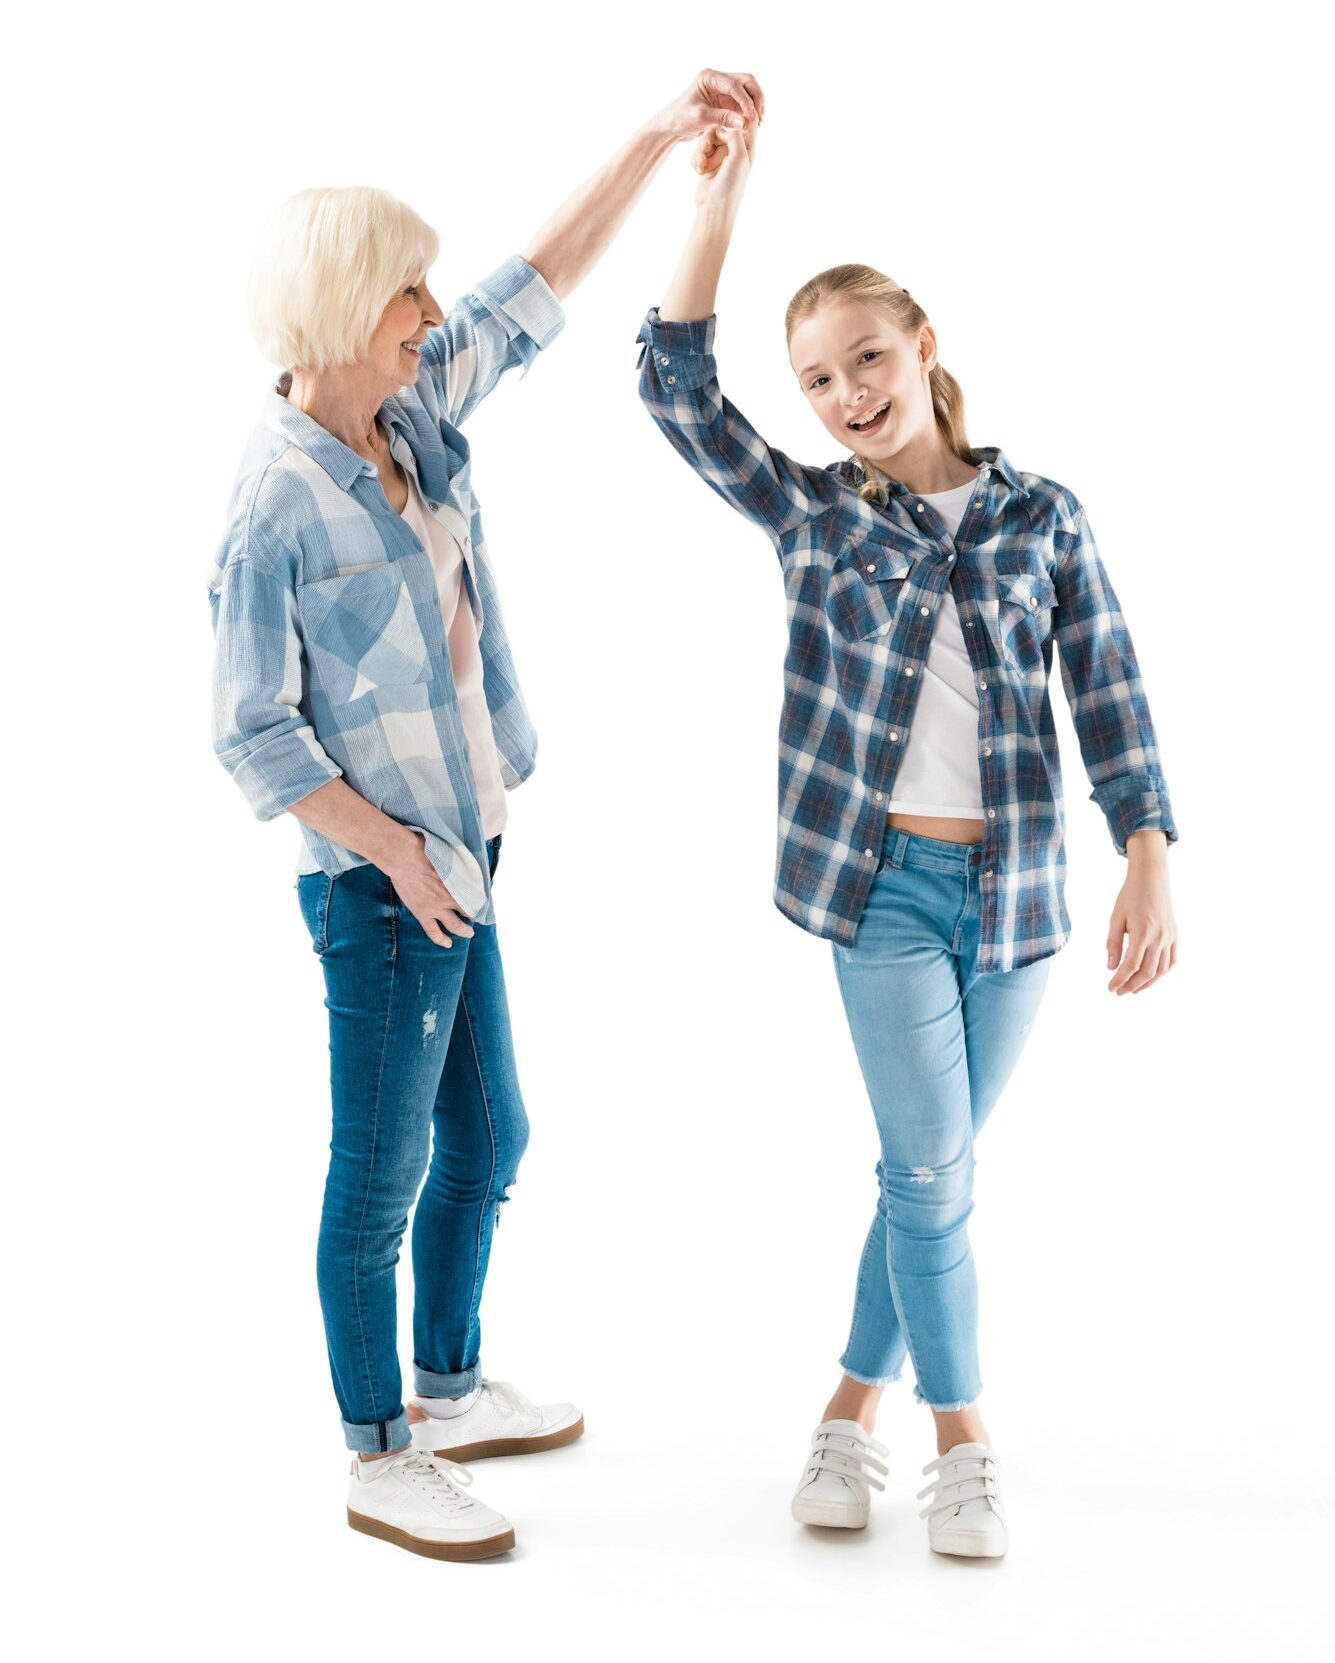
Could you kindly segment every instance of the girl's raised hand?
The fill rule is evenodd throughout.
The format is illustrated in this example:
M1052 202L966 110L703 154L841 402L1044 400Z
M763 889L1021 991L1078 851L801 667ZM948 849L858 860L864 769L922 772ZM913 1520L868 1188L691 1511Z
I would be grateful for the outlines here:
M695 197L697 206L709 206L735 211L749 179L755 144L755 124L750 123L741 131L719 125L702 136L693 153L693 162L699 176Z

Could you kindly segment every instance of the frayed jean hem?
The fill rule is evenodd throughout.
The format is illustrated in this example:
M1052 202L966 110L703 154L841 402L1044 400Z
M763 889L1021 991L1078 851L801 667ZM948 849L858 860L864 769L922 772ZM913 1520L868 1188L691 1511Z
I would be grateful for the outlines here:
M854 1370L841 1360L838 1365L843 1373L848 1377L859 1383L869 1387L882 1387L898 1380L901 1376L898 1372L894 1374L882 1377L871 1377Z

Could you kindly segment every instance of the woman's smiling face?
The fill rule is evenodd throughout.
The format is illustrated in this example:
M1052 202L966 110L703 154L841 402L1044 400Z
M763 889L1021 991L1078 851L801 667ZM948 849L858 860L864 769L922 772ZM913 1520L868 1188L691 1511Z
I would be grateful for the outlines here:
M886 469L893 457L915 439L932 432L935 423L929 377L937 357L934 331L927 323L913 336L903 333L885 314L851 297L838 297L825 302L793 329L789 343L790 359L804 393L828 431L841 446Z
M364 363L396 388L415 384L419 372L419 349L429 329L443 321L439 305L431 294L424 277L405 287L387 306L365 351Z

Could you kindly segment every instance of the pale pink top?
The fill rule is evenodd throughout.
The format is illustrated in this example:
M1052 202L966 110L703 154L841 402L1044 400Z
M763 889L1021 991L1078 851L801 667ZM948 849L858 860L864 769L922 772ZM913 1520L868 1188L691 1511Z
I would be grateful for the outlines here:
M464 586L462 549L447 527L428 510L410 473L405 469L409 494L402 516L429 554L434 570L467 751L480 804L483 837L488 839L502 832L507 818L506 796L483 684L483 669L477 622Z

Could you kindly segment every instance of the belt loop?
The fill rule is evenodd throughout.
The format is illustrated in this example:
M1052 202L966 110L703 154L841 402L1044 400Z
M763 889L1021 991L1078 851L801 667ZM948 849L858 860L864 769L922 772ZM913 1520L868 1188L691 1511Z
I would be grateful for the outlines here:
M888 859L890 865L897 869L902 868L909 840L909 834L901 829L895 827Z

